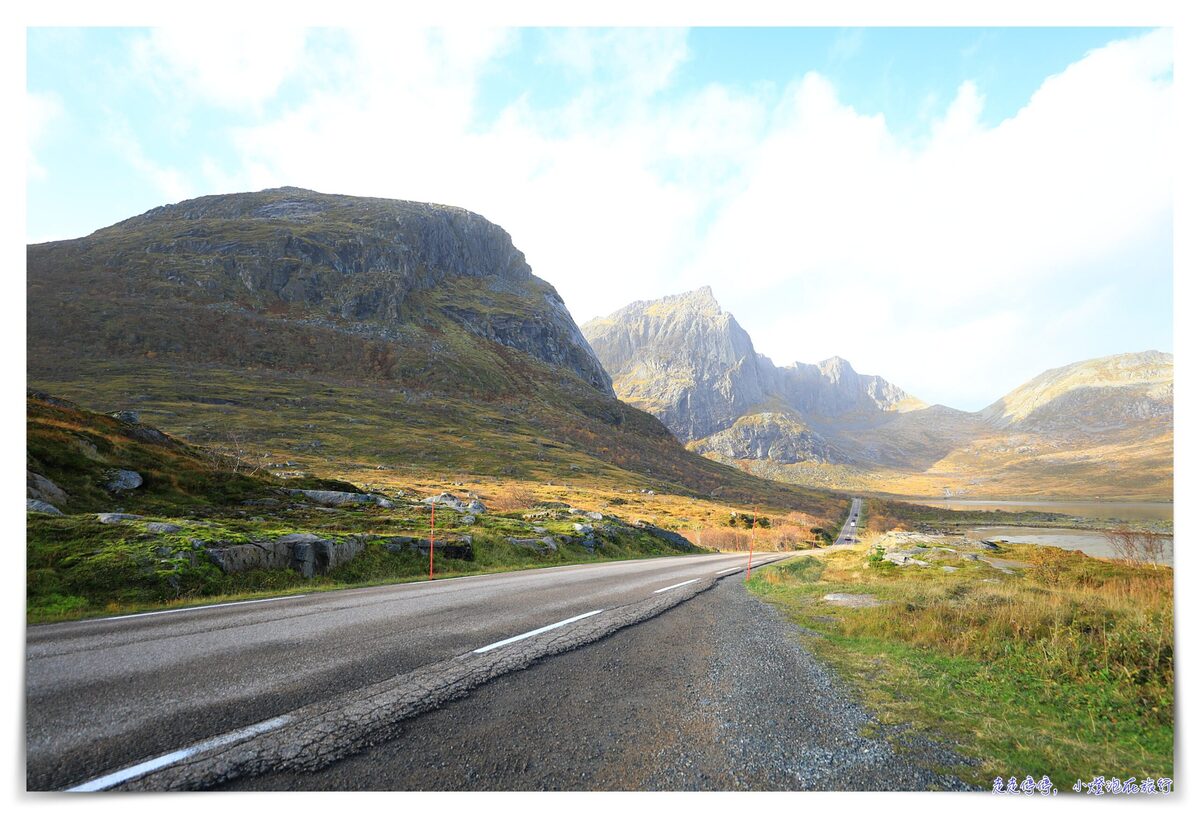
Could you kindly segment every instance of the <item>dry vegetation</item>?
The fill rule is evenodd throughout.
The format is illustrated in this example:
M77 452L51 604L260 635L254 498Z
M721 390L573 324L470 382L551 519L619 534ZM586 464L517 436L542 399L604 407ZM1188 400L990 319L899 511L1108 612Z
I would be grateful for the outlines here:
M1081 553L1033 545L1008 545L997 556L1025 565L1008 575L982 561L953 560L923 567L902 567L872 559L869 539L863 548L802 558L764 571L753 587L807 627L826 636L813 645L851 679L884 720L943 731L982 763L962 773L981 784L998 775L1048 774L1060 788L1099 775L1170 777L1173 769L1174 638L1173 570L1089 558ZM835 608L821 600L829 592L870 593L885 604L858 609Z

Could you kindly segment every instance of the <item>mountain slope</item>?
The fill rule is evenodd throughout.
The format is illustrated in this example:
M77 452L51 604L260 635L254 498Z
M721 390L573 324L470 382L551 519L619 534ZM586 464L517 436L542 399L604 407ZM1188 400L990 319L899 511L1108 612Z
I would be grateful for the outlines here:
M504 230L473 213L454 207L334 195L284 188L253 193L211 196L162 207L78 239L30 246L27 251L28 373L31 385L100 409L134 408L156 426L194 442L222 443L231 440L307 469L358 479L393 471L428 478L467 474L546 482L571 478L590 485L655 487L681 493L764 499L825 518L838 504L828 495L773 485L686 451L655 418L616 400L607 375L551 285L535 276Z
M731 315L722 311L707 287L688 294L634 304L582 327L603 365L610 372L617 395L657 415L690 449L772 478L854 491L890 491L921 496L948 492L981 496L1096 496L1167 498L1172 494L1173 360L1169 354L1148 352L1106 357L1047 371L980 412L969 413L942 406L929 406L880 377L859 375L845 359L777 367L755 351L748 336Z

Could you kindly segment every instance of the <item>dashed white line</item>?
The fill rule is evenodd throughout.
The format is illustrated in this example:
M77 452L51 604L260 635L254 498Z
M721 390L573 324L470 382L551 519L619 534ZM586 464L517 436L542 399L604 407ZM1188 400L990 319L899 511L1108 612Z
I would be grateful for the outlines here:
M105 790L131 779L163 768L201 752L241 741L278 728L289 722L291 717L284 715L206 740L190 747L169 753L89 781L71 788L66 792L95 792Z
M563 626L601 613L604 609L600 609L582 614L515 636L502 640L474 650L473 653L483 653Z
M248 600L172 609L114 616L80 621L89 622L97 622L180 613L224 607L245 605L299 598L307 595L305 594L292 595L261 599Z
M682 582L656 590L652 593L657 594L700 581L698 577L697 578Z

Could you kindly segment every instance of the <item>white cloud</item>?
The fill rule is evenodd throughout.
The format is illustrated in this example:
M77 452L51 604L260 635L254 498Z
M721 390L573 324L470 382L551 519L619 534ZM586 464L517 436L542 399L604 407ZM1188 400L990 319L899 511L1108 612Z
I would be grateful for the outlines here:
M154 29L139 46L142 70L153 73L162 72L185 85L189 90L208 102L231 108L258 106L274 97L282 84L297 68L303 55L306 36L303 30L281 26L268 29L249 29L232 26L189 26L185 27Z
M26 172L29 179L42 179L46 177L47 172L37 159L37 152L53 127L66 116L63 106L57 95L51 93L26 92L27 147L26 152Z
M193 195L193 187L185 175L178 169L163 165L149 157L128 126L123 123L116 122L111 125L107 133L108 140L118 155L144 178L158 189L168 202L177 202L188 198Z
M301 79L308 93L269 118L251 117L231 134L239 165L205 164L206 179L248 189L291 183L327 191L452 203L475 210L508 229L539 275L554 283L580 322L628 303L711 282L763 351L778 361L845 355L860 369L883 375L927 399L940 400L938 363L961 376L952 403L983 403L1017 383L1018 363L1049 354L1036 344L1067 337L1074 303L1118 274L1105 260L1137 258L1161 238L1171 216L1171 33L1159 31L1097 49L1043 84L1022 110L995 126L982 124L987 86L965 81L949 104L927 103L928 138L916 144L894 132L882 115L864 115L843 101L831 79L812 72L781 90L711 85L682 93L671 87L689 58L685 32L666 30L574 30L545 33L540 68L578 83L571 98L553 109L539 109L524 95L488 122L479 121L481 81L515 43L512 33L481 29L380 29L302 36L289 32L244 36L216 49L209 33L155 34L151 46L174 78L211 100L250 107L272 98L289 76ZM164 189L182 181L148 163ZM1120 299L1109 299L1087 314L1100 320ZM1073 285L1084 289L1066 305L1039 302L1063 298ZM838 48L852 55L853 37Z

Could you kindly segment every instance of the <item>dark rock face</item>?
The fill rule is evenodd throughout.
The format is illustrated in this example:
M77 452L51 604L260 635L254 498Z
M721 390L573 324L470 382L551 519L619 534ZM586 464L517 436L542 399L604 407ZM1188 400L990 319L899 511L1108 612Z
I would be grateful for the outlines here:
M29 246L31 340L51 331L51 311L66 293L108 282L104 290L162 310L165 301L190 307L189 320L204 322L193 309L198 306L250 323L238 342L250 346L261 343L263 316L348 332L358 337L388 342L413 340L405 334L430 306L428 302L409 308L415 296L429 295L442 313L482 339L521 351L549 365L566 368L593 387L611 396L611 383L553 287L533 275L524 257L503 229L471 211L441 205L321 194L292 187L250 193L210 196L156 208L80 239ZM196 353L186 339L150 337L171 333L170 327L138 328L131 314L121 343L150 344L152 353ZM132 305L117 303L100 308L120 316ZM112 315L107 323L88 329L100 335L112 332Z

